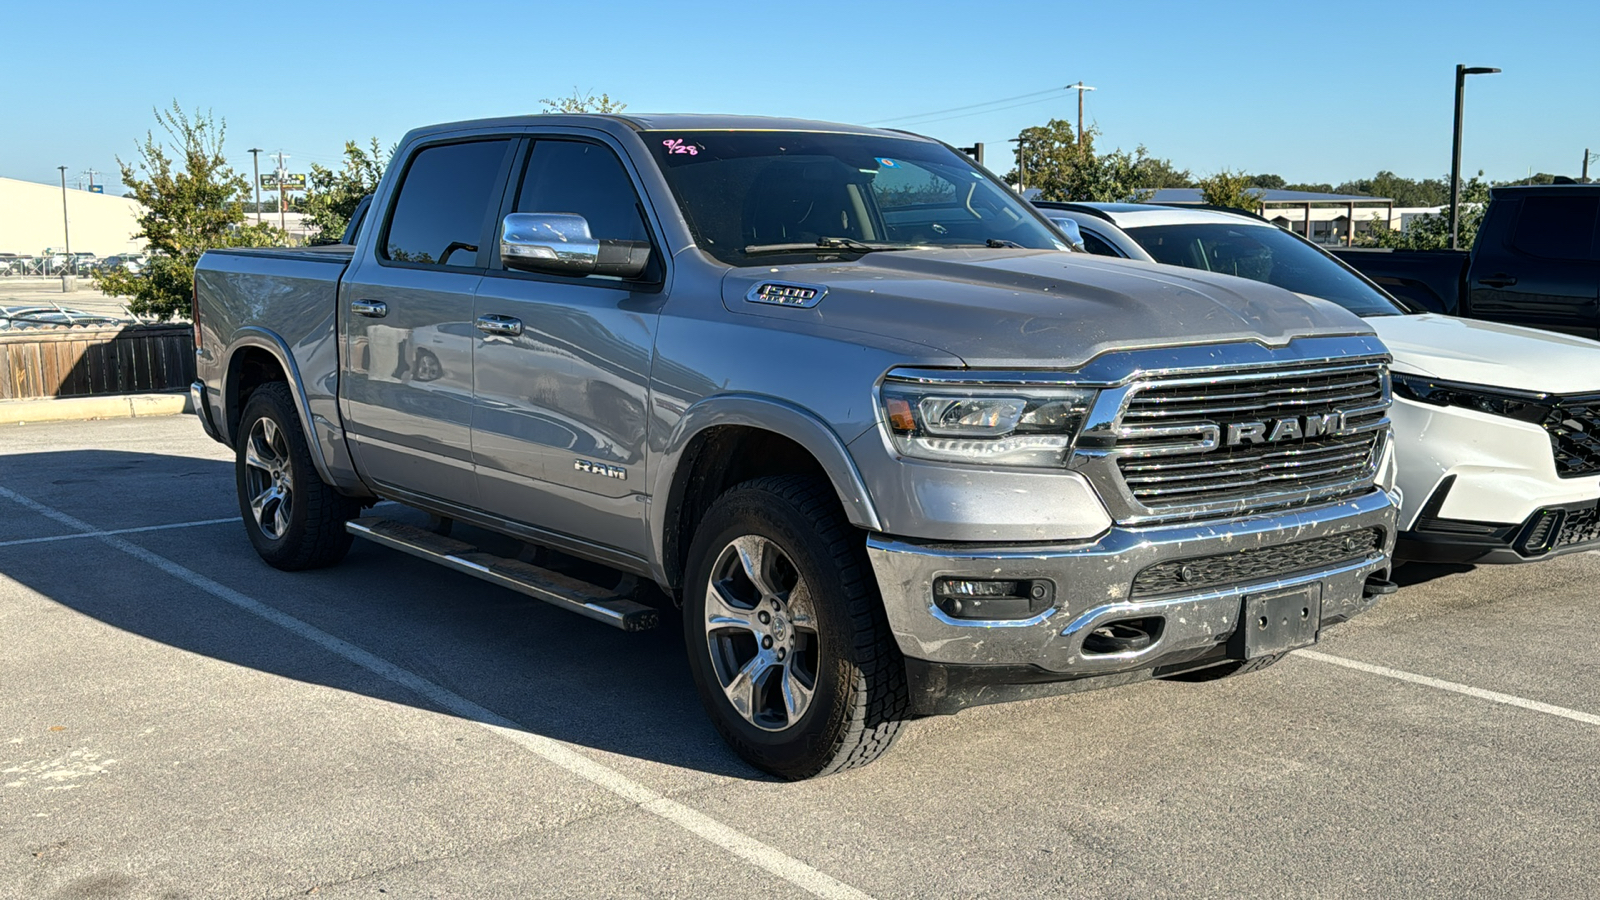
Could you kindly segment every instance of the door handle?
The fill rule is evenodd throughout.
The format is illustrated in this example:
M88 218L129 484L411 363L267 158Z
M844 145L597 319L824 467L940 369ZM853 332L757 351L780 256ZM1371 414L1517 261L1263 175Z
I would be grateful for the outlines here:
M490 335L515 337L521 335L523 330L522 322L518 319L507 316L491 314L478 317L475 323L478 330Z
M358 315L374 318L381 318L387 315L386 302L369 300L353 300L350 305L351 311Z
M1479 279L1479 285L1494 288L1500 288L1516 285L1518 280L1516 277L1501 273Z

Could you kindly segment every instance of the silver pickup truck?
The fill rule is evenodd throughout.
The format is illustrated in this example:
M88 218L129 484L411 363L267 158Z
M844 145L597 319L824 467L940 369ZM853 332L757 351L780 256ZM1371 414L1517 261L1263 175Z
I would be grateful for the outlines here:
M208 433L236 450L238 495L248 537L268 564L291 570L334 564L360 536L631 631L655 626L659 608L680 604L691 667L710 718L745 760L780 777L803 778L864 764L884 752L910 717L1157 677L1198 681L1262 668L1386 594L1394 535L1387 352L1358 317L1259 283L1069 253L1056 232L1002 183L943 143L902 133L790 120L694 116L532 116L424 127L402 141L352 245L308 249L207 252L196 271L197 409Z

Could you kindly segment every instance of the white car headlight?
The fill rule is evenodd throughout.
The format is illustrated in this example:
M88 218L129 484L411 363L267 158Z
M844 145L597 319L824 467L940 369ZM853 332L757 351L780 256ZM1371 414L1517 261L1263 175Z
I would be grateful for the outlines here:
M886 426L896 451L911 458L958 463L1035 467L1061 467L1064 463L1097 392L1071 387L1028 387L981 383L953 385L935 385L891 380L885 383L880 393Z

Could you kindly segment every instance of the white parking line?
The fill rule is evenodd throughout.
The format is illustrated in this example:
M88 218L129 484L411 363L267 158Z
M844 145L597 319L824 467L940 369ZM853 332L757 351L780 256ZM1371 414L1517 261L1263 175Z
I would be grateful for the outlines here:
M132 556L219 599L300 636L361 667L406 688L454 714L470 720L542 758L739 857L816 896L833 900L871 900L866 894L778 850L648 788L621 773L583 755L564 742L531 733L521 725L412 672L122 538L114 532L101 531L73 517L0 486L1 496Z
M225 518L112 530L84 532L62 535L0 541L0 548L14 546L86 538L94 538L106 536L147 532L239 522L241 517Z
M1384 677L1452 692L1491 702L1498 703L1564 718L1591 725L1600 726L1600 716L1550 704L1435 678L1344 658L1316 651L1302 649L1294 652L1296 656Z

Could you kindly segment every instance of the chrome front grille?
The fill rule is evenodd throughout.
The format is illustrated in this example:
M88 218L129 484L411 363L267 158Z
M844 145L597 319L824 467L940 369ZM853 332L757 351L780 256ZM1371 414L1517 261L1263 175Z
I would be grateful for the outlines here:
M1132 500L1153 515L1214 511L1231 513L1285 507L1367 490L1376 471L1386 432L1389 398L1382 360L1363 360L1358 362L1295 366L1203 378L1174 377L1135 385L1121 414L1114 453L1118 471Z

